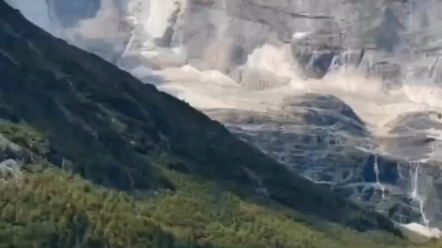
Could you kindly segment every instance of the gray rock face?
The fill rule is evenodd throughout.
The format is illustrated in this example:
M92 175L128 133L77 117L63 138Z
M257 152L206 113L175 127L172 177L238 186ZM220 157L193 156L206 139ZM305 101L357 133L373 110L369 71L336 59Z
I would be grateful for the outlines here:
M306 113L301 114L304 124L308 125L312 125L320 127L330 127L337 131L349 132L354 135L362 135L366 130L363 122L349 106L334 96L328 95L308 94L284 99L282 110L292 110L295 114L299 114L299 110L304 110Z
M322 33L318 32L314 33L310 32L311 33L297 33L292 36L291 43L291 47L292 55L300 66L307 77L321 78L327 74L337 61L342 49L341 45L342 41L337 41L333 39L335 34L328 32Z
M438 155L432 152L440 147L440 141L430 131L431 129L442 130L442 123L440 122L442 115L436 112L417 112L405 114L400 116L388 125L392 127L389 132L391 138L386 138L382 139L382 144L384 148L388 153L392 154L413 160L424 160Z
M253 113L224 113L213 110L209 115L224 122L230 130L277 160L314 181L327 187L339 194L372 209L382 213L401 223L417 222L421 223L428 222L433 226L442 227L441 196L441 164L431 160L430 147L436 140L424 135L428 127L441 128L434 118L438 118L439 114L422 112L400 117L390 125L392 127L390 132L395 137L381 138L373 136L367 129L364 123L347 104L335 97L313 94L308 94L284 100L285 109L271 114ZM422 136L411 136L409 130L422 130ZM383 147L389 154L379 153L378 147ZM419 160L428 162L409 162Z
M396 85L409 76L404 74L404 70L418 70L418 65L408 65L411 59L427 56L433 57L423 66L429 68L439 55L441 37L438 31L442 21L438 14L442 8L442 4L436 0L382 1L336 0L332 1L282 0L269 2L260 0L152 0L148 1L134 0L127 1L105 0L84 1L46 0L49 10L51 20L68 29L66 39L83 48L99 55L126 68L124 56L131 51L146 51L156 55L152 58L157 68L171 66L170 61L185 61L200 69L215 69L227 74L240 83L245 73L244 85L250 85L250 74L259 81L267 82L272 75L279 84L288 82L273 75L249 72L250 56L265 44L271 44L277 47L287 45L291 48L287 53L307 78L321 78L334 68L342 66L361 66L372 76L377 76ZM173 48L180 48L180 53L172 52ZM167 58L163 65L157 65L163 62L162 56ZM20 0L8 0L15 3ZM147 61L148 66L153 62Z

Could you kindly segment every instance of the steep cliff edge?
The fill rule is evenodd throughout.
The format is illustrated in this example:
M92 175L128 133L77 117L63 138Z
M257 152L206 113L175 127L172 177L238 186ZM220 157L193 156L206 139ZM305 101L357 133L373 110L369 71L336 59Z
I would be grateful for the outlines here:
M72 173L80 175L94 184L70 176L48 165L42 172L29 172L17 183L8 180L2 185L4 191L14 193L1 195L5 205L0 223L13 229L1 234L7 236L23 227L22 211L10 216L11 201L17 209L32 209L33 204L47 208L67 205L56 210L81 214L74 217L50 217L51 213L34 213L27 217L37 229L40 224L59 220L66 224L68 229L82 234L82 243L88 245L110 243L112 247L126 247L134 244L147 246L150 234L133 233L117 228L113 222L103 229L100 221L109 222L109 216L101 220L95 219L93 214L109 210L101 203L91 199L100 195L109 198L123 212L112 220L131 226L127 214L140 213L130 218L146 218L176 235L179 239L210 243L216 247L246 247L250 241L250 247L297 247L301 241L289 233L300 227L324 238L322 245L341 245L349 237L327 236L327 229L335 225L361 231L383 231L399 234L390 221L377 213L366 211L302 177L297 175L231 134L220 124L175 98L159 91L153 86L140 83L137 79L100 58L69 45L34 26L4 2L0 0L0 117L15 126L29 125L43 135L37 139L32 136L14 137L21 129L13 128L3 134L29 150L34 155L26 157L25 162L45 164L45 160ZM239 231L235 232L233 240L213 236L213 230L222 229L223 236L228 234L227 228L246 228L247 217L237 213L252 214L253 210L269 217L272 223L274 217L285 223L284 232L279 224L259 224L271 236L263 236L256 240L251 237L238 237ZM58 226L44 230L47 239L38 240L46 244L54 239L67 240L59 237L63 231ZM226 204L234 204L229 208L216 210L219 199L227 197ZM92 231L83 225L88 221L93 222L98 231ZM172 217L158 216L158 211L169 211ZM149 204L142 205L144 200L163 207L152 209ZM71 191L70 184L81 190L64 194L63 189ZM183 204L179 214L175 216L177 209L170 206ZM357 243L357 235L343 230ZM44 145L31 143L40 139L45 140ZM105 191L95 185L101 185L113 190ZM217 215L227 215L231 217L218 220ZM129 235L118 240L119 232ZM190 206L199 208L196 216ZM125 191L129 196L122 193L118 195L115 190ZM40 197L33 196L34 188ZM282 232L283 238L274 240ZM361 244L372 244L364 239ZM187 223L186 215L193 219ZM205 217L213 221L206 223ZM134 200L135 195L142 200Z

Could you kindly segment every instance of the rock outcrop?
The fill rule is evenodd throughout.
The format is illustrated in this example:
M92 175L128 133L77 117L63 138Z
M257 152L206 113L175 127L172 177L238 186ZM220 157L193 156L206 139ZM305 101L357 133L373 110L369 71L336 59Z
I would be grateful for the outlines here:
M200 69L215 69L232 76L240 81L237 73L249 75L247 64L253 63L250 56L265 44L280 46L288 45L292 48L290 54L297 65L301 67L305 77L320 78L336 66L347 65L368 68L370 74L399 83L404 75L397 77L400 68L407 66L404 59L423 55L437 56L439 36L433 30L437 30L440 20L434 17L442 7L436 0L414 1L383 1L379 0L367 2L350 0L320 1L307 1L301 0L269 2L262 1L190 0L142 1L133 0L126 3L110 0L101 1L81 1L70 7L72 3L64 1L47 1L51 20L61 26L70 28L65 33L65 38L77 45L116 63L125 68L124 57L132 51L145 51L152 60L161 61L163 57L184 63L189 63ZM100 24L107 23L107 29L104 33ZM384 63L392 64L392 68L377 65ZM399 60L391 61L391 57L399 58ZM269 77L266 73L262 80Z
M343 196L389 217L400 223L407 224L413 222L428 224L434 227L442 227L440 215L441 164L435 160L435 147L440 143L427 132L432 128L440 128L439 114L432 112L418 112L412 115L401 116L390 124L391 129L389 137L381 138L372 135L364 123L348 105L335 97L315 94L305 94L284 100L284 108L279 112L273 111L272 114L251 112L245 113L238 111L234 113L215 111L209 115L225 123L231 131L259 148L270 156L319 184L324 185Z

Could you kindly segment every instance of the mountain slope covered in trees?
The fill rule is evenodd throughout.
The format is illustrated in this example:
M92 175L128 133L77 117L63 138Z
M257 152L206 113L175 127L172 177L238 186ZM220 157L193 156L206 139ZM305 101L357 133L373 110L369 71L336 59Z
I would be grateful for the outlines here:
M1 158L19 160L21 165L15 165L22 173L3 175L0 185L0 247L230 247L372 247L383 243L387 247L405 247L399 233L388 219L378 214L364 210L294 173L232 135L220 124L210 119L187 104L159 91L153 85L146 85L102 59L69 45L34 26L4 2L0 0L0 120L0 135Z

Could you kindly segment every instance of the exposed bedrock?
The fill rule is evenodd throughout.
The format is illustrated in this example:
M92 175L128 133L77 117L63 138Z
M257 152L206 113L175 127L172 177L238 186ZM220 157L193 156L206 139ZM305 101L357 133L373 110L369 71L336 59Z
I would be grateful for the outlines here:
M442 128L441 124L437 121L439 114L419 112L413 116L400 116L397 121L390 123L392 137L379 139L371 134L366 128L364 123L349 106L336 97L313 94L308 94L284 100L284 110L270 114L248 112L212 111L209 115L224 122L230 130L292 169L348 198L386 215L402 223L418 222L423 223L428 219L433 226L442 227L442 214L441 209L442 191L441 164L432 159L429 148L439 141L429 135L425 136L424 131L430 128ZM411 136L409 130L421 130L421 135ZM426 157L422 157L423 151L428 151ZM405 145L407 139L408 148L400 147ZM385 152L392 154L387 156Z
M156 69L172 66L178 66L188 63L202 70L218 70L228 75L247 88L255 89L265 87L275 81L277 85L289 83L290 75L285 75L278 69L287 65L297 67L301 76L307 78L321 78L333 69L343 66L350 66L359 68L370 76L378 77L394 86L401 84L404 79L411 80L417 77L436 81L440 73L436 62L440 49L438 28L440 21L437 16L442 8L442 4L436 0L384 1L379 0L373 1L338 0L332 1L282 0L278 1L246 0L153 0L149 1L133 0L125 2L112 0L78 1L74 3L64 0L60 1L46 0L49 5L52 20L69 29L67 39L78 45L128 69L124 57L130 55L134 51L144 51L148 61L144 61L147 67L154 63ZM285 54L272 62L274 66L257 66L255 53L259 53L265 45L273 46ZM411 58L426 58L421 65L408 65ZM260 82L255 85L252 80ZM262 73L264 67L268 69Z

